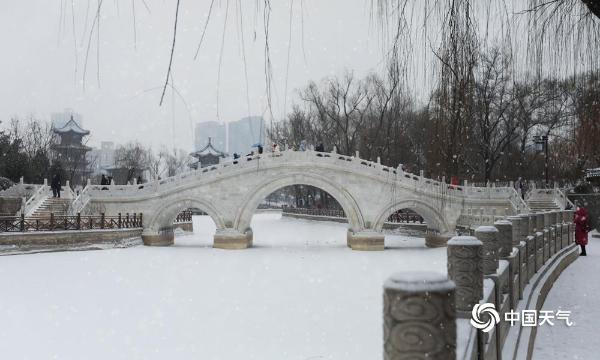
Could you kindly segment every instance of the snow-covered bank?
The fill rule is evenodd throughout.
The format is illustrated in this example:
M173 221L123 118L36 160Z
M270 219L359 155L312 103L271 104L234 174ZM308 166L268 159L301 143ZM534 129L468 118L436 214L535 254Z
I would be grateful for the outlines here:
M546 324L538 326L533 359L572 359L591 360L599 358L600 344L594 340L600 326L600 309L598 305L598 299L600 295L600 284L595 275L600 273L600 239L589 235L589 244L586 248L588 256L579 258L565 269L554 284L545 301L542 310L555 312L558 310L571 311L570 319L574 324L570 328L562 320L553 320L554 326Z
M382 283L394 271L421 270L446 271L446 249L425 249L424 240L399 236L386 236L386 243L390 248L382 252L357 252L346 248L346 228L343 224L284 219L275 214L259 214L253 220L255 248L237 251L221 250L211 248L214 225L207 217L194 217L195 233L177 237L173 247L139 247L92 252L52 253L0 258L0 352L3 358L18 359L273 359L377 359L382 355Z

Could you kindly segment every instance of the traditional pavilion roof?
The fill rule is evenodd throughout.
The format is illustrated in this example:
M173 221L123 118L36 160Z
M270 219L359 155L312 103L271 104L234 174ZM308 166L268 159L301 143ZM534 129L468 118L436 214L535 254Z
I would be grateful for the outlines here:
M227 157L227 154L217 149L212 145L211 139L209 136L208 140L208 144L202 149L192 153L190 155L197 158L203 157L208 155L212 155L220 157Z
M90 131L81 128L78 123L74 120L73 116L71 116L70 120L65 124L62 127L58 128L53 126L53 131L57 133L64 133L73 132L82 135L89 135Z

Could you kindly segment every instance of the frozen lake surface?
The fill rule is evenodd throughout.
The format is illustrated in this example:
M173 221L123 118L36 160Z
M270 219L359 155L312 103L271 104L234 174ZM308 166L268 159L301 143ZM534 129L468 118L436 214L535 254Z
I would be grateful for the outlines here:
M223 250L211 248L215 226L208 217L194 217L195 234L180 234L172 247L138 247L97 251L49 253L0 257L0 353L3 359L288 359L296 360L337 359L382 359L382 283L392 272L411 270L431 270L446 273L446 248L426 249L424 239L395 235L386 235L386 252L357 252L346 248L346 224L317 222L283 218L278 214L257 214L252 221L255 248L243 250Z

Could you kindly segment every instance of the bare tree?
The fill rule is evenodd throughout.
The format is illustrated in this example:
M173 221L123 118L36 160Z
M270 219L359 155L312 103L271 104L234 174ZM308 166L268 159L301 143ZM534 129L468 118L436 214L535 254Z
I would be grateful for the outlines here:
M328 143L336 146L339 152L345 154L351 154L357 149L359 140L359 133L365 124L368 112L374 97L373 93L369 92L364 82L356 79L352 72L346 72L342 79L335 77L324 80L321 87L312 82L301 94L302 100L309 104L318 124L319 132L316 136L320 142Z
M165 176L173 176L182 172L185 171L189 162L188 154L180 149L172 149L172 151L168 151L165 147L159 153L159 157L163 159L166 172Z
M115 165L126 170L126 182L132 181L135 176L148 168L149 156L150 151L138 142L130 142L124 145L120 145L115 151Z
M473 114L474 126L472 139L475 147L475 152L483 167L483 178L486 182L492 179L492 172L498 160L503 156L505 151L515 138L518 127L518 123L510 110L513 99L511 89L510 58L508 54L502 52L499 48L494 48L487 54L483 56L474 89L474 101Z

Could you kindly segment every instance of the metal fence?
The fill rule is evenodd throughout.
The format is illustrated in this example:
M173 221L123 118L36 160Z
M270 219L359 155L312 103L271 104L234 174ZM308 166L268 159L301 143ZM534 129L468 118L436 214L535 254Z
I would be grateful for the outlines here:
M18 216L6 216L0 217L0 233L5 232L24 232L47 231L69 231L84 230L107 229L117 229L142 228L143 214L128 214L122 215L120 212L117 216L95 215L87 215L83 216L79 214L71 216L69 215L56 215L52 214L48 217L25 217L24 215Z
M185 210L178 214L175 220L174 219L174 223L182 223L191 222L193 213L191 210Z
M333 217L346 218L345 214L343 210L333 209L306 208L301 208L283 207L282 210L283 212L291 214L297 214L313 216L322 216Z
M322 216L331 217L346 218L345 214L343 210L335 209L302 208L283 207L282 211L286 213L293 214L297 214L313 216ZM423 223L423 218L415 212L399 211L389 216L386 222L399 223Z

